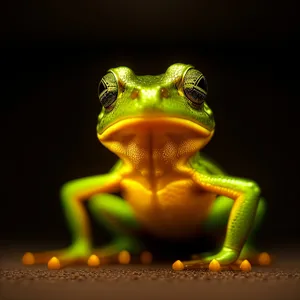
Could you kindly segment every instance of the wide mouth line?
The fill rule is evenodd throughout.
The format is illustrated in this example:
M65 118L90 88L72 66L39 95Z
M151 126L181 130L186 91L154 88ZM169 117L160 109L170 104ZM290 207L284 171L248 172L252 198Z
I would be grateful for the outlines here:
M158 122L165 123L173 123L185 127L193 129L198 132L205 135L209 135L214 130L210 130L200 123L191 119L180 116L168 116L161 114L155 115L140 115L128 117L120 118L103 129L101 133L98 133L99 138L100 137L110 131L114 131L114 127L117 131L118 127L123 127L127 123L128 125L140 123L160 123Z

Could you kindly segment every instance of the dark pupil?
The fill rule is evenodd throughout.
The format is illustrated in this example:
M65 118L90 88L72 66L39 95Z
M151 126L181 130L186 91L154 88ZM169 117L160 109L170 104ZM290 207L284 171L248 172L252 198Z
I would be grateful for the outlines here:
M197 86L201 88L202 89L207 92L207 83L205 79L204 78L203 76L198 83Z

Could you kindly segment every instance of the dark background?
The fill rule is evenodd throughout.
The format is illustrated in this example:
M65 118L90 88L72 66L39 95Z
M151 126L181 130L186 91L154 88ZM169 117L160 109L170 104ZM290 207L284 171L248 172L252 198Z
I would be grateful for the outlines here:
M1 193L0 238L6 243L69 241L69 237L58 197L59 187L68 180L106 172L113 164L116 158L97 141L95 128L100 106L97 96L97 84L108 68L123 65L130 67L138 74L161 74L173 63L180 62L193 64L206 75L209 86L209 97L207 101L214 112L217 126L215 136L205 150L231 174L256 180L260 185L269 206L267 218L261 232L261 240L275 246L291 247L300 242L299 232L300 228L299 172L297 166L299 159L299 148L296 144L299 137L299 58L297 10L290 2L216 1L57 1L10 2L2 11L0 28L1 36Z

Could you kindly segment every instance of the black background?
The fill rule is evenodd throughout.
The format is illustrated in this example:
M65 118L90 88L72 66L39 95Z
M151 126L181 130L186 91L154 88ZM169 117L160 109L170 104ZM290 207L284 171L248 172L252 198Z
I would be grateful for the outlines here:
M4 7L1 19L1 171L1 240L8 242L37 242L68 241L70 237L66 227L58 196L60 186L68 180L106 172L115 161L115 157L97 141L95 128L100 106L97 97L97 84L108 68L123 65L130 67L139 75L161 74L173 63L180 62L193 64L206 75L209 86L209 97L207 101L214 112L217 126L215 136L205 150L229 172L236 176L252 178L259 183L270 208L262 231L261 239L273 245L284 245L288 247L299 242L300 219L299 178L298 163L300 154L297 144L299 137L299 58L297 10L287 0L283 3L260 1L190 1L57 1L10 2L9 7Z

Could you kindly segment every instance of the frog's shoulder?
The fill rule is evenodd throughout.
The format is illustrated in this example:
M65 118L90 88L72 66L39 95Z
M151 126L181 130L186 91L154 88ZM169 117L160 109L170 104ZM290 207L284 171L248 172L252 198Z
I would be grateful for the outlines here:
M202 152L198 152L189 160L189 165L191 168L200 172L203 172L211 174L220 175L226 174L225 170L209 156L206 154Z

